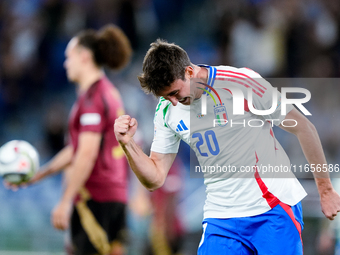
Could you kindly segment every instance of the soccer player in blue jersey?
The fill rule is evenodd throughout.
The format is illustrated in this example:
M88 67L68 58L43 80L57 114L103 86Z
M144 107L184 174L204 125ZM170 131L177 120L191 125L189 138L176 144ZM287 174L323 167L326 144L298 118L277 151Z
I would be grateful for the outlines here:
M115 134L126 155L131 167L141 182L148 190L152 191L162 186L176 155L181 139L190 145L195 152L201 168L232 166L235 171L204 171L207 197L204 208L203 233L197 254L289 254L294 255L303 254L301 231L303 227L301 201L307 194L293 174L289 171L281 175L274 171L266 174L260 171L260 166L277 167L291 165L285 152L275 137L272 128L274 124L297 136L309 164L327 164L316 129L294 106L288 106L286 115L281 115L281 103L273 104L272 95L274 88L257 73L247 68L236 68L228 66L217 66L195 65L191 63L186 52L178 46L158 39L151 46L145 57L143 64L143 73L138 77L142 87L145 91L160 97L154 120L155 133L149 157L137 146L133 139L137 126L137 120L126 115L119 117L115 123ZM327 173L321 172L314 175L320 196L322 209L326 217L332 220L340 209L340 196L334 191ZM264 116L253 114L249 107L245 107L243 116L233 112L233 100L237 91L243 92L245 102L252 99L250 106L257 110L267 110L273 105L273 111ZM263 124L257 127L245 124L255 121ZM206 104L206 113L202 115L201 108L202 104ZM252 169L252 172L245 172L244 169ZM287 121L286 125L281 125L282 121Z

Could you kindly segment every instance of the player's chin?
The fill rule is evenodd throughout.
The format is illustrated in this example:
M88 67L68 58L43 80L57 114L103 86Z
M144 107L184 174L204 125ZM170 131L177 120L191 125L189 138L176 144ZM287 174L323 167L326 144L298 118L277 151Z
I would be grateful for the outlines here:
M75 77L70 73L68 72L66 73L68 81L72 82L76 82Z

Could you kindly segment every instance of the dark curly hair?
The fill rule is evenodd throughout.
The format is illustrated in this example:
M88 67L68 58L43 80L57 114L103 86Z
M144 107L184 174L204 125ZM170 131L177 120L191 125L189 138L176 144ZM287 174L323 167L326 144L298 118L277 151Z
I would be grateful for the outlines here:
M120 69L124 67L129 63L132 52L131 45L129 40L122 30L118 27L112 24L110 24L97 31L90 29L83 31L76 35L76 37L78 40L78 44L91 50L94 58L94 62L99 66L107 65L110 69Z
M161 91L166 87L171 85L176 79L180 79L185 80L185 70L187 66L191 66L190 60L185 50L173 43L169 43L158 38L155 42L151 43L151 47L147 52L143 62L143 73L138 76L139 81L143 90L147 93L151 93L158 96Z

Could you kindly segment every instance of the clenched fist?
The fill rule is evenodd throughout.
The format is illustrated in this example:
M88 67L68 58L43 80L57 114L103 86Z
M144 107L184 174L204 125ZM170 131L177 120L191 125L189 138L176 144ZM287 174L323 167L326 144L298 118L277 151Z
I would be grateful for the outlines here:
M122 145L126 145L131 140L135 133L137 129L138 124L136 119L132 118L128 115L123 115L121 116L115 120L114 129L115 135L118 142Z

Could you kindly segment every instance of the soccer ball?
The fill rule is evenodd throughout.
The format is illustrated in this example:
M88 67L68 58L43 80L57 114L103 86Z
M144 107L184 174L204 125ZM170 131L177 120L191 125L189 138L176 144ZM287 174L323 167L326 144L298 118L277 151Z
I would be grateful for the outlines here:
M7 182L14 184L18 184L26 182L32 178L34 174L38 171L39 165L39 155L36 149L29 143L25 141L21 140L13 140L6 143L0 147L0 173Z

